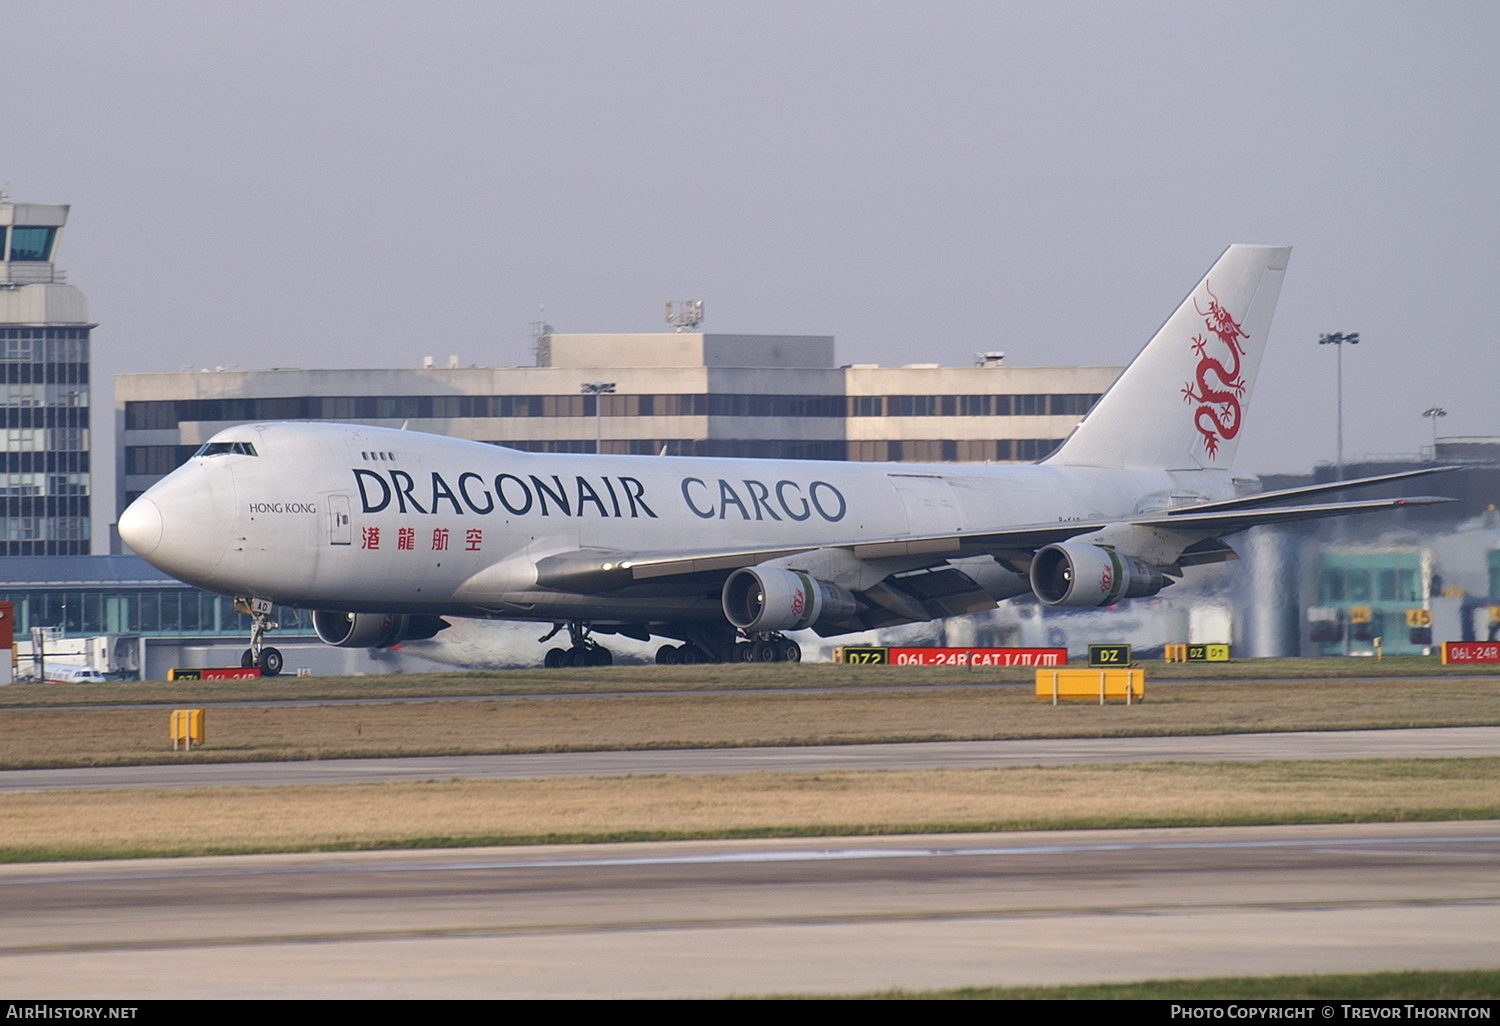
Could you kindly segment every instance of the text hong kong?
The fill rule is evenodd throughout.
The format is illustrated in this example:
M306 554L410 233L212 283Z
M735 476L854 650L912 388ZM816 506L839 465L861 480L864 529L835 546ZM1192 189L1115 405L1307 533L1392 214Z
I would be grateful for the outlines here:
M501 473L489 479L475 472L462 472L451 482L438 472L431 472L426 482L401 469L382 474L366 469L352 469L364 513L436 514L441 513L488 515L641 518L659 519L660 498L647 498L646 487L637 477L623 476L546 475ZM829 482L781 480L769 483L754 479L703 479L691 477L681 480L680 496L687 509L698 518L801 522L815 518L830 522L842 521L849 509L844 495Z

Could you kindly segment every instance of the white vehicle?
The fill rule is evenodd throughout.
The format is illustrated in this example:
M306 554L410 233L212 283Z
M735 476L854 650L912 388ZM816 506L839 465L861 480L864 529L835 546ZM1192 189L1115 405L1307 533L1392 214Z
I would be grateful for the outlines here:
M69 666L52 663L47 663L45 667L45 683L106 683L107 679L102 672L91 666Z
M926 465L532 453L414 432L323 423L252 424L224 430L129 506L118 523L121 536L141 557L188 584L238 598L254 622L244 664L279 673L282 656L263 642L273 602L312 610L319 637L332 645L380 647L436 635L450 616L543 621L570 632L571 648L548 651L546 665L607 665L612 659L593 634L680 640L657 651L660 662L798 659L801 649L781 632L811 628L826 636L972 612L1025 593L1056 606L1099 606L1159 592L1192 565L1236 558L1223 536L1264 524L1446 500L1432 498L1304 504L1349 482L1259 494L1259 480L1231 469L1290 249L1235 245L1229 248L1055 454L1031 466Z

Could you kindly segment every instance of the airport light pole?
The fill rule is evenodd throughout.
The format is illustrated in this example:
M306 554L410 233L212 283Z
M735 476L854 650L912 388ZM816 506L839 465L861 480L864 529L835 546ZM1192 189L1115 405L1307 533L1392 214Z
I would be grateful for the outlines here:
M1432 430L1432 462L1436 462L1436 455L1437 425L1438 419L1445 417L1447 414L1445 409L1439 406L1433 406L1422 412L1422 417L1430 419Z
M586 395L591 395L595 396L596 420L596 437L595 454L600 454L602 443L602 396L606 394L614 394L617 383L596 381L582 384L581 391Z
M1318 345L1335 345L1338 354L1337 371L1337 480L1343 480L1344 476L1343 418L1342 411L1342 349L1345 344L1356 345L1361 341L1358 333L1332 333L1319 336Z

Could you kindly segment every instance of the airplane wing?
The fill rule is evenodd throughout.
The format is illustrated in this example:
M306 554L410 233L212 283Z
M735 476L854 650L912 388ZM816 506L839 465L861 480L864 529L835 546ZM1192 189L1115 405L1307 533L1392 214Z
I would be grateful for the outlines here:
M853 540L815 545L766 548L737 548L669 554L584 550L548 556L537 563L539 586L564 591L609 590L647 581L704 574L718 574L815 551L837 550L893 573L930 568L952 559L984 555L1009 557L1121 524L1183 534L1183 549L1190 549L1206 538L1242 531L1254 526L1450 502L1452 498L1425 496L1262 508L1240 508L1241 499L1124 517L1024 525L999 530ZM1285 493L1266 493L1281 498L1304 491L1298 488ZM1217 550L1228 554L1217 558L1232 558L1232 551L1224 546ZM1187 563L1212 561L1189 558Z
M1439 466L1427 468L1260 493L1217 502L1175 508L1174 512L1181 514L1246 509L1344 491L1349 489L1454 471L1461 468L1453 466Z

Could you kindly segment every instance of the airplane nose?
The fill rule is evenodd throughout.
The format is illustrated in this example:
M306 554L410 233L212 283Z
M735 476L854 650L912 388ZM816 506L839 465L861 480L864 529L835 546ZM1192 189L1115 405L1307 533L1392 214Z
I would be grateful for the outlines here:
M230 541L236 493L231 475L190 463L167 476L142 494L121 514L117 527L120 536L130 549L160 570L187 583L212 590L220 584L215 572Z
M144 558L152 554L160 544L163 532L163 523L160 509L150 498L139 497L120 516L117 527L121 539L137 554Z

